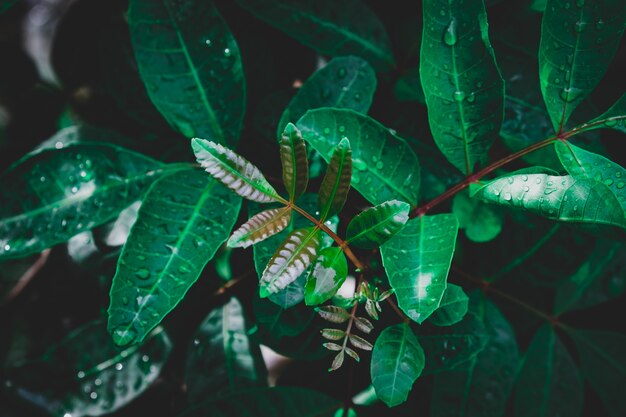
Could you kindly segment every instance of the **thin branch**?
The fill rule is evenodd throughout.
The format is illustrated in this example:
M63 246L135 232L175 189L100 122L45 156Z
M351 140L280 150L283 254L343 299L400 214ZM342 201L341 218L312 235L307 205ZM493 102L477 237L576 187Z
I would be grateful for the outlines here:
M222 295L228 291L229 289L233 287L245 278L255 273L255 272L256 271L252 270L229 280L219 288L213 293L213 296L218 296Z

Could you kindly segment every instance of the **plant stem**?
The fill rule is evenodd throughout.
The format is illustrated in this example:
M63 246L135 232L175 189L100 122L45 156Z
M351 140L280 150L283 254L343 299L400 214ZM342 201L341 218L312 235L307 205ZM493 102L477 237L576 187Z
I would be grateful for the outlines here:
M388 297L386 300L396 313L403 321L405 323L409 323L410 319L403 313L392 299L392 297Z

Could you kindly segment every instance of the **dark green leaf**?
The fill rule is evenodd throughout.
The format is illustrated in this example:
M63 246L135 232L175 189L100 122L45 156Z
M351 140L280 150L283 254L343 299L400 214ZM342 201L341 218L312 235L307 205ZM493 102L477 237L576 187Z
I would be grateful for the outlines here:
M528 349L516 384L514 408L516 417L556 417L561 416L576 417L582 415L583 400L584 396L582 379L575 363L562 342L549 324L544 324L535 335Z
M394 96L399 101L416 101L425 105L426 101L420 79L419 68L414 68L409 70L401 77L398 80L394 86Z
M573 337L578 352L583 374L600 397L606 409L611 417L618 417L626 415L626 402L624 396L624 387L626 383L626 337L622 334L603 331L581 330L573 330L568 333Z
M194 405L191 409L179 415L183 417L201 417L205 416L218 417L296 417L330 417L334 416L335 411L342 407L341 401L312 390L296 387L275 387L270 388L242 390L212 398L202 403Z
M130 204L140 198L150 184L163 174L181 168L175 165L168 166L144 156L113 145L84 143L72 145L62 149L44 150L23 159L0 176L0 259L23 257L68 240L74 235L109 221Z
M265 178L258 168L242 157L231 150L221 145L214 142L197 138L192 139L192 147L198 161L205 170L237 194L249 200L266 203L276 201L280 198L275 190Z
M253 301L253 308L255 316L258 322L270 332L273 337L280 338L285 336L290 337L301 334L311 322L315 314L313 310L301 304L288 308L284 308L267 299L262 299L256 296Z
M382 261L391 286L394 290L398 301L398 305L412 320L421 323L429 317L438 307L445 291L448 273L455 247L456 238L458 230L458 222L455 216L450 214L441 214L430 216L423 216L410 220L402 230L381 247Z
M383 244L401 230L408 220L410 205L401 201L391 200L374 207L367 209L352 219L347 227L346 234L346 240L349 244L368 249L373 249Z
M300 132L292 123L288 123L283 131L279 141L281 161L282 163L282 174L283 182L288 192L291 201L293 202L303 194L307 187L308 181L308 164L306 148L304 141Z
M18 0L1 0L0 3L0 13L4 13L6 11L16 3L17 3Z
M501 230L504 222L504 213L496 207L486 204L477 198L471 198L467 192L461 192L455 195L452 205L452 211L459 221L459 227L465 230L466 235L471 241L478 242L486 242L492 240L497 237Z
M489 338L485 348L477 355L471 359L467 365L460 369L438 374L434 379L433 398L431 409L431 417L486 416L503 416L506 404L515 380L520 358L517 344L514 332L506 318L502 315L495 305L488 301L482 299L477 309L478 316L484 321Z
M266 385L266 374L265 367L258 342L254 339L248 337L249 327L246 323L242 306L237 299L232 298L229 302L211 311L198 328L188 349L185 366L185 384L187 388L188 401L192 404L200 402L206 398L225 391L234 391L242 388Z
M604 75L618 48L625 24L626 4L621 0L589 1L548 0L542 22L539 56L539 65L540 83L545 103L555 131L560 132L574 110L594 89Z
M285 109L278 124L278 135L280 135L288 122L295 122L310 109L325 107L346 108L365 114L369 110L377 84L376 75L367 62L357 57L348 56L334 58L325 66L315 72L301 87Z
M157 379L171 352L171 342L164 330L160 327L151 332L142 345L136 345L121 350L113 345L104 325L101 321L89 323L71 333L57 345L48 349L40 359L6 372L11 381L10 391L15 395L55 416L97 416L111 413L127 404L140 395Z
M342 138L334 150L325 175L319 190L319 198L320 220L324 221L329 217L334 215L340 212L344 205L350 188L350 181L352 173L352 152L350 147L350 143L347 138Z
M449 326L461 321L468 311L469 299L461 287L453 284L447 284L447 286L439 306L435 312L430 316L429 321L438 326Z
M374 13L360 0L345 0L338 2L331 0L318 0L314 2L303 2L295 0L237 0L238 4L259 18L290 35L306 45L323 54L334 56L354 54L368 60L377 70L387 70L395 64L391 49L391 45L382 23Z
M139 71L153 103L172 127L186 137L206 137L234 148L238 140L245 111L245 81L238 46L229 29L212 2L201 2L190 0L132 0L129 7L128 20Z
M415 380L419 377L424 367L425 359L423 350L408 324L400 324L388 327L378 336L372 353L371 366L371 373L372 383L375 389L377 397L384 402L387 406L392 407L402 403L406 400Z
M180 302L219 247L228 237L239 212L242 200L198 168L175 173L160 180L151 187L139 211L138 216L120 256L110 293L109 320L109 330L116 344L125 345L140 341Z
M502 123L504 100L504 84L495 60L494 52L489 41L487 18L482 0L472 0L460 3L443 0L425 0L423 4L424 23L420 59L420 76L428 109L429 124L437 145L449 161L463 173L470 174L477 164L485 162L488 151L498 134Z
M338 247L329 247L321 250L311 269L305 288L305 303L308 305L319 305L333 297L347 277L348 268L347 261L342 249Z
M232 234L227 243L229 248L240 247L245 248L266 239L279 233L289 225L291 220L292 209L288 207L271 209L260 212L252 217Z
M612 128L620 131L626 133L626 94L623 94L621 98L610 108L606 112L589 122L579 127L581 131L589 130L597 128Z
M305 140L329 162L333 151L342 138L347 137L350 141L353 161L352 186L373 204L380 204L389 200L396 199L408 202L413 206L417 204L420 182L420 167L417 157L408 144L372 118L355 112L351 110L323 108L309 111L298 121L297 125L301 131Z

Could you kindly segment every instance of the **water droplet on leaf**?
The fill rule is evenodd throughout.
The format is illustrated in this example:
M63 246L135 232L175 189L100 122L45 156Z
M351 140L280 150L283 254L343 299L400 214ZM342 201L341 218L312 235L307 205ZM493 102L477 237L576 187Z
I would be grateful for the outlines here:
M457 43L456 24L457 26L456 19L452 19L449 24L444 33L444 39L443 37L444 42L446 45L451 46L455 45Z

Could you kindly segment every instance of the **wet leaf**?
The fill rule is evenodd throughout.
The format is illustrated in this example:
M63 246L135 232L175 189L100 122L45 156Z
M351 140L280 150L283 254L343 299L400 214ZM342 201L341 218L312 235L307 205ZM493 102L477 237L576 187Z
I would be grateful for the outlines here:
M320 220L324 221L329 217L339 213L345 204L350 187L350 180L352 172L352 153L349 141L344 137L336 147L329 162L327 170L319 190L319 196Z
M467 192L460 192L454 196L452 207L452 211L459 221L459 227L465 230L465 234L471 241L480 243L487 242L496 238L501 231L504 221L504 213L496 207L485 203L479 199L470 197Z
M293 124L288 123L279 139L280 153L282 165L282 174L283 182L288 192L291 203L303 194L307 187L309 170L306 149L304 141L300 132Z
M623 94L616 102L613 106L612 106L604 113L591 121L580 126L579 129L583 131L599 128L611 128L626 133L626 94Z
M469 301L468 297L460 286L453 284L448 284L438 308L429 318L430 323L440 326L449 326L460 322L466 314L468 310Z
M342 249L338 247L330 247L322 249L312 266L311 271L307 279L305 290L305 301L306 305L319 305L333 297L344 282L347 276L348 270L347 261Z
M289 308L284 308L268 299L262 299L256 296L253 300L253 309L256 320L260 325L271 333L271 335L277 338L287 337L291 337L299 335L307 328L313 319L315 314L314 310L306 307L302 304L296 305Z
M350 318L350 313L343 308L335 306L330 305L316 308L317 313L325 320L335 323L342 323L346 321Z
M383 244L396 234L407 222L410 209L410 205L406 203L396 200L391 200L374 207L367 209L352 219L347 227L346 234L346 240L349 244L368 249L373 249Z
M240 247L245 248L264 240L279 233L289 225L291 220L292 209L284 206L283 208L269 209L256 214L234 232L227 242L229 248Z

